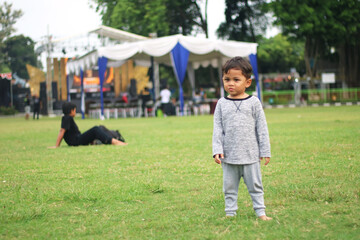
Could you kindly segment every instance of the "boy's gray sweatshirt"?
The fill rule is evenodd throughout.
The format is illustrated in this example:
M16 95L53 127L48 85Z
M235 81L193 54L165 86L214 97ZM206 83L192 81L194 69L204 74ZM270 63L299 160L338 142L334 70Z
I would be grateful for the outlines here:
M244 99L239 99L221 98L217 103L214 115L213 144L213 156L216 154L224 154L224 159L221 161L230 164L240 164L240 165L258 162L260 157L271 157L269 135L265 115L261 103L257 97L250 96Z

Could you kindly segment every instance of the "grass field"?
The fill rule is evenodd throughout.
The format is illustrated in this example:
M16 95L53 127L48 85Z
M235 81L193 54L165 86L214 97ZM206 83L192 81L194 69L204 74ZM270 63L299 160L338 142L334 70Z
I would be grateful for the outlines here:
M269 109L265 111L269 127L273 156L268 166L262 165L262 170L267 214L275 219L269 222L259 221L254 214L251 201L244 184L240 184L238 215L234 218L225 218L222 188L222 168L213 162L211 155L212 116L135 119L114 119L105 121L75 118L81 131L102 123L111 129L119 129L130 145L123 147L105 145L80 147L69 147L63 142L59 149L47 149L54 144L60 127L60 118L43 118L38 121L26 121L22 118L0 118L0 239L7 239L360 239L360 106L334 107L279 109Z

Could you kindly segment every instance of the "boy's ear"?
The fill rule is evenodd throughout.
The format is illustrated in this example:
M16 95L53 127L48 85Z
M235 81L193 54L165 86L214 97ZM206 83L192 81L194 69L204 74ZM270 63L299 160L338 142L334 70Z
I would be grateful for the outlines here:
M250 78L246 80L246 88L250 87L252 82L252 78Z

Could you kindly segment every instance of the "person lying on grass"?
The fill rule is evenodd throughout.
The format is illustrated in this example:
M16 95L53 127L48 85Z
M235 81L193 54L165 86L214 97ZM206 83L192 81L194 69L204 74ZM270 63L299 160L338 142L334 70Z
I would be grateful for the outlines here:
M74 116L76 115L76 105L70 102L65 102L62 107L64 115L62 118L60 131L56 141L56 145L48 148L55 148L59 147L63 138L68 145L71 146L88 145L92 143L96 139L100 140L103 144L122 145L127 145L127 143L118 140L114 138L101 129L100 127L96 126L81 134L74 120Z
M223 189L225 197L225 212L227 217L232 217L236 215L239 183L241 178L243 178L253 202L253 207L257 216L262 220L269 220L273 219L265 215L264 192L261 178L260 161L265 157L265 166L269 163L271 155L269 137L267 125L263 109L261 103L258 98L247 94L245 91L251 84L251 79L252 67L248 61L240 57L236 57L227 61L222 68L222 77L225 90L229 96L220 99L217 103L214 115L213 144L213 157L216 163L222 165L223 173Z

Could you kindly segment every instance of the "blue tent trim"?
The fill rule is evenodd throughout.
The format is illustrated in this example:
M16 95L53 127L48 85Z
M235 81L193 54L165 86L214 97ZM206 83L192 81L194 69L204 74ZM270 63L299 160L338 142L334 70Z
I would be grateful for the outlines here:
M180 108L180 112L183 113L184 102L183 95L183 90L182 85L184 81L186 73L188 62L190 52L185 48L178 42L175 46L171 51L171 57L175 74L176 77L179 85L179 92Z
M253 73L255 77L257 89L257 95L261 102L261 91L259 81L258 73L257 56L256 54L250 54L249 57L250 64L251 64L253 69Z
M104 109L103 92L103 86L105 77L105 73L107 65L108 59L105 57L99 57L98 60L99 73L100 83L100 92L101 110L101 115L103 118L104 114Z

